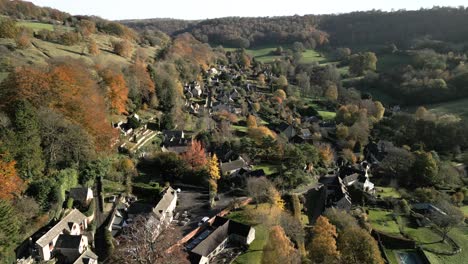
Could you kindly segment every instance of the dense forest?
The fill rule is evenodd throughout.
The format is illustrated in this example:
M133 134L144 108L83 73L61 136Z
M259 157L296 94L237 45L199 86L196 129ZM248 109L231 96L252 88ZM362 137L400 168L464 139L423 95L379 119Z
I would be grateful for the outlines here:
M467 41L468 29L458 27L468 23L468 10L463 7L456 8L435 7L431 9L423 9L415 11L400 10L393 12L375 11L357 12L346 14L317 16L313 15L282 17L248 18L234 17L214 19L199 21L188 21L169 19L140 20L132 21L123 21L124 24L141 31L146 30L160 30L171 35L175 35L185 32L191 32L198 40L215 45L222 45L226 47L255 47L274 44L279 45L292 44L297 41L303 42L305 46L314 48L329 42L333 46L365 46L394 44L398 46L409 47L414 39L428 37L434 40L442 40L450 42L461 43Z

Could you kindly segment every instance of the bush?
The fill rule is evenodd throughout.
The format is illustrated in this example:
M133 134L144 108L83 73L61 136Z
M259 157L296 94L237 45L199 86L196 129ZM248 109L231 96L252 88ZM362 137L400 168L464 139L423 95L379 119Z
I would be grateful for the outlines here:
M95 199L92 199L90 202L90 203L86 212L82 213L87 217L89 217L93 215L95 210L96 204Z
M130 58L132 55L133 49L131 44L128 40L124 40L122 41L113 43L114 52L120 56L127 58Z
M67 209L71 209L73 207L74 199L70 197L69 199L68 197L67 204Z

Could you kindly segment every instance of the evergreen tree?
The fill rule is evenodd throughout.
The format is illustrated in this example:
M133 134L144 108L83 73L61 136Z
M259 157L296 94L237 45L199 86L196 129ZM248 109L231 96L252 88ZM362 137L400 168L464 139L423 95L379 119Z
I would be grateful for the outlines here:
M26 179L32 179L41 177L45 165L42 156L40 129L36 109L27 101L18 101L15 106L12 120L15 133L15 159L21 176Z

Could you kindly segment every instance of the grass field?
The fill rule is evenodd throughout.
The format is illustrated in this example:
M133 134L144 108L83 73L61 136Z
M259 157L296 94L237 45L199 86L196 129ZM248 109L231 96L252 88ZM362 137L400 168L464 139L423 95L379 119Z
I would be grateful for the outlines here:
M468 217L468 206L462 206L461 209L465 216L466 217Z
M405 228L405 233L407 234L413 239L417 241L417 243L425 247L426 248L428 248L436 250L446 251L450 252L452 249L450 245L445 243L441 243L442 237L438 234L434 232L429 228L425 227L413 228L406 227L408 228Z
M321 117L325 120L331 120L335 119L336 115L336 112L325 111L321 111L319 110L318 112Z
M369 210L369 220L373 228L379 231L389 234L396 235L400 235L400 231L397 222L393 219L391 211L378 210L374 210L373 209Z
M270 175L276 173L278 170L278 165L269 164L265 163L261 163L263 164L254 165L253 168L254 170L263 169L266 175Z
M33 22L21 21L23 22L18 22L17 25L20 26L28 28L36 32L43 30L55 31L54 30L54 26L51 24L41 23L37 22Z
M246 52L257 60L264 63L270 63L276 60L281 58L282 56L275 55L271 54L277 49L277 46L269 46L265 47L257 47L246 49ZM327 59L321 55L321 54L314 50L309 49L302 53L303 56L299 63L306 64L315 62L319 63L323 63L327 61ZM235 48L225 48L226 51L233 51L238 50ZM282 47L286 49L288 47Z
M401 196L401 195L395 188L391 187L376 187L376 195L379 195L384 198L387 197L396 198L400 198Z
M255 239L250 245L247 251L242 254L234 260L233 264L260 264L263 254L263 248L267 242L268 236L268 230L266 226L260 224L255 226ZM227 217L235 221L249 225L253 224L244 210L232 212ZM247 205L246 208L250 208L254 207L254 205Z
M468 97L467 99L463 99L454 101L431 105L427 105L426 108L430 110L432 112L436 114L442 115L445 114L453 114L459 116L459 117L464 119L468 119Z
M467 263L468 255L468 229L467 225L462 227L459 227L452 230L448 235L457 242L459 246L461 246L462 250L461 252L453 256L437 255L429 252L425 252L429 259L432 264L440 264L451 263L458 264Z

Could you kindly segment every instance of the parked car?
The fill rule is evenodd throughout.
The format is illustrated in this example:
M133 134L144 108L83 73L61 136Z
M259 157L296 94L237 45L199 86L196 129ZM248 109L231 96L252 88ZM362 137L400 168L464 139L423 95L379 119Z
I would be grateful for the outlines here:
M206 216L204 217L198 222L198 226L201 226L207 222L210 218Z

